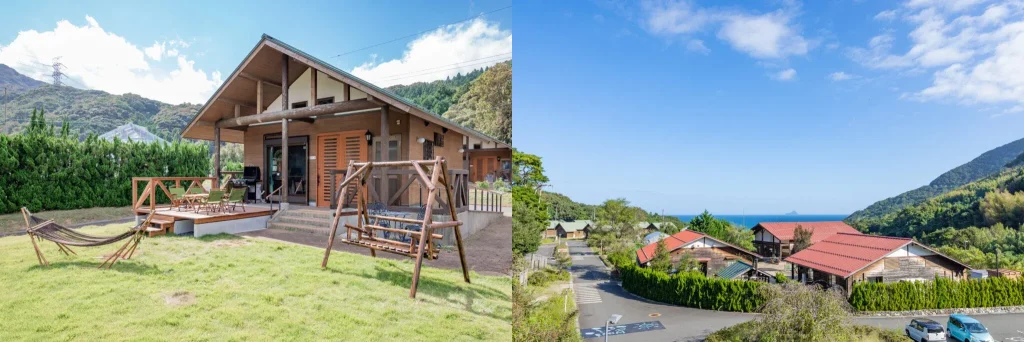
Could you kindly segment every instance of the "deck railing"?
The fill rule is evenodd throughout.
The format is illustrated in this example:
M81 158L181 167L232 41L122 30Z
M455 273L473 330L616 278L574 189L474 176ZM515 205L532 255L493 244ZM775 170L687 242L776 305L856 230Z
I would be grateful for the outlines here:
M199 188L202 193L208 193L207 189L202 185L204 181L210 181L211 183L217 178L211 177L132 177L132 204L133 210L137 210L148 203L149 210L155 210L158 200L158 194L162 192L165 198L171 198L167 183L173 183L175 187L181 187L183 183L188 185L185 192L191 192L193 188ZM145 182L142 187L143 193L139 194L140 182Z
M469 209L475 211L497 212L501 212L504 204L503 201L503 193L490 190L481 189L474 187L472 191L473 196L470 197Z

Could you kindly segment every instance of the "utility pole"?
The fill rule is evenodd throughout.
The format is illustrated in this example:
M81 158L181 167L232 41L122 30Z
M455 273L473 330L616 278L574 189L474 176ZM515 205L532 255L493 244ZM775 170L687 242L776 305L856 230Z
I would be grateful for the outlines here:
M62 86L61 78L65 76L61 69L65 66L60 62L60 56L53 58L52 66L53 70L52 74L53 82L53 86Z

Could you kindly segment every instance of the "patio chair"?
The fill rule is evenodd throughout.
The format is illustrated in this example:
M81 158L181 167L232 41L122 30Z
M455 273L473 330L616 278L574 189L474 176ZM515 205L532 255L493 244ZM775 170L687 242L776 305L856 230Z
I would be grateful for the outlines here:
M238 204L242 204L241 205L243 212L245 212L244 201L245 190L240 188L233 188L225 199L223 205L225 209L230 205L232 211L234 211Z
M201 194L205 192L205 190L201 185L197 187L193 187L189 189L189 194Z
M208 196L201 204L197 205L197 213L205 208L206 212L221 211L224 209L224 192L219 190L211 190Z
M186 193L184 188L176 187L172 187L168 190L170 191L171 208L177 208L180 212L182 206L186 205L186 200L185 202L184 196Z

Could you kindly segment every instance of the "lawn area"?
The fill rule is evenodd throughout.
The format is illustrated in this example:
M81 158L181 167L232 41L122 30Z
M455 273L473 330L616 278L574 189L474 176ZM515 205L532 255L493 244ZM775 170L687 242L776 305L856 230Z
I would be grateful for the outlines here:
M34 215L47 219L50 219L57 223L65 226L107 220L119 219L134 216L131 207L100 207L95 208L49 211L39 213L33 212ZM12 233L24 231L25 227L24 219L20 212L0 215L0 236L5 236Z
M79 256L63 256L51 242L41 244L52 267L38 267L28 236L0 237L0 336L0 341L25 340L190 340L401 340L420 341L511 340L511 280L505 277L486 277L471 272L472 285L463 282L461 272L424 267L416 300L408 298L413 264L409 261L396 261L333 251L328 269L320 269L323 250L266 239L220 235L201 238L166 236L144 239L132 260L121 260L110 270L97 270L103 254L112 253L119 245L75 249ZM112 235L126 230L129 224L82 228L85 233Z

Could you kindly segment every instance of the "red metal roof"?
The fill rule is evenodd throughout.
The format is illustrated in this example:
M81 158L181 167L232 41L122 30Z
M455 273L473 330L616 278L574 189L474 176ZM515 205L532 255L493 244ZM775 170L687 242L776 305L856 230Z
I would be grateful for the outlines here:
M667 251L671 251L705 236L704 234L689 230L683 230L664 239ZM641 264L647 262L654 257L658 242L654 242L641 248L636 251L637 257Z
M886 255L912 242L910 238L903 238L844 233L837 233L798 252L784 259L788 262L846 278L867 266L881 259Z
M801 226L807 230L813 230L812 243L816 243L825 239L837 233L862 234L856 229L841 221L823 221L821 222L762 222L753 228L761 227L782 241L787 241L792 240L797 226Z

